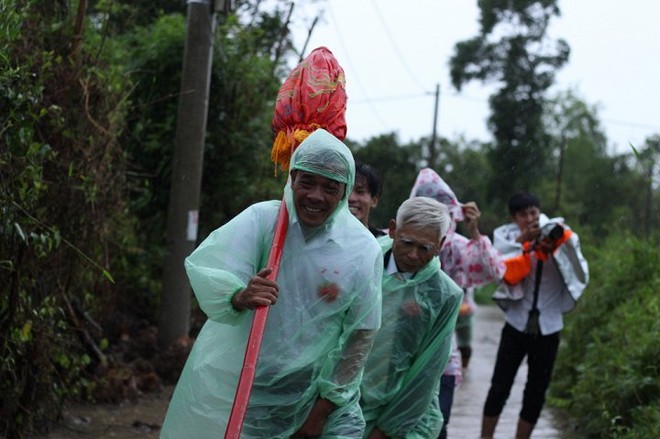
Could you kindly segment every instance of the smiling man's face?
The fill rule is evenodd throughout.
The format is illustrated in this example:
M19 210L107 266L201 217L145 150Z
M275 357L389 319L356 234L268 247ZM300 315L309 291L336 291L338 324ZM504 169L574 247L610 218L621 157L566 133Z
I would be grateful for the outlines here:
M355 179L355 185L351 194L350 194L348 202L351 213L359 219L364 225L368 227L370 210L376 207L378 202L378 197L372 196L368 186L367 179L364 175L358 174Z
M302 224L308 227L317 227L322 225L330 217L337 207L343 196L345 191L345 185L334 180L315 174L303 171L293 170L291 173L291 185L293 192L293 199L298 217Z

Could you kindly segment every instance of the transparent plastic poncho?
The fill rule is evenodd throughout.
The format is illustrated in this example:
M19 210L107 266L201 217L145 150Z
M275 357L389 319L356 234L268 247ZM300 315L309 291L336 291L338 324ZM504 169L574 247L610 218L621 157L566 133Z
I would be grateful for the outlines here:
M401 279L393 275L385 275L383 279L383 324L375 339L373 349L366 366L361 389L361 404L367 424L365 438L375 426L391 438L434 438L438 436L442 423L442 415L438 406L439 382L451 351L451 340L462 298L463 291L442 271L437 256L410 279ZM391 249L392 241L387 235L378 239L384 254Z
M361 434L364 423L359 407L359 385L364 365L375 334L380 325L382 256L377 242L364 226L348 211L347 202L354 180L354 164L350 151L338 140L326 132L319 130L308 137L293 154L290 169L303 169L333 178L347 185L346 194L330 219L316 230L305 230L298 220L293 205L291 188L287 182L284 197L288 207L290 219L277 282L280 288L278 302L270 308L256 370L256 375L242 429L241 438L288 438L301 426L318 396L338 406L326 423L326 435L334 437L355 437L355 431ZM230 305L233 294L246 287L251 277L265 267L271 245L280 201L268 201L253 205L211 234L185 261L186 270L200 306L208 318L197 339L174 392L162 429L161 438L223 438L234 397L253 316L253 311L238 312ZM340 292L335 296L323 296L324 288L334 283Z

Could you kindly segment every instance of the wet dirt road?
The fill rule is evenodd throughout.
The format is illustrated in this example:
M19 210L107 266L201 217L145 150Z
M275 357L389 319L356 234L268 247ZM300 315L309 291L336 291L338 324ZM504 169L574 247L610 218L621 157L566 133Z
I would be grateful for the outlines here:
M500 335L504 322L503 313L496 305L481 305L477 310L473 335L473 353L468 368L464 370L463 381L460 387L455 391L454 402L448 428L448 437L458 439L475 439L480 437L481 415L489 387L497 351ZM509 398L502 414L495 433L495 439L514 438L518 415L522 402L522 397L527 371L526 361L522 363ZM572 432L562 416L546 406L532 434L532 438L545 439L579 439L579 436Z
M45 437L48 439L73 439L84 438L93 439L112 438L125 439L148 438L158 438L162 421L168 406L169 399L173 390L173 386L165 388L161 393L144 395L138 402L127 402L120 404L80 404L72 406L64 414L64 418L50 434Z
M158 438L159 428L166 410L172 388L168 387L162 393L146 395L137 403L90 405L75 406L68 410L62 423L46 437L49 439L102 438L119 438L123 439L144 438ZM448 431L450 439L478 439L480 434L481 413L489 385L503 321L503 313L494 305L482 305L477 310L475 321L473 348L473 355L468 369L464 371L463 384L455 391L455 398ZM520 369L509 399L502 415L494 439L503 439L514 438L515 431L526 374L526 365L524 362ZM532 435L533 439L580 439L580 435L573 433L563 418L546 406Z

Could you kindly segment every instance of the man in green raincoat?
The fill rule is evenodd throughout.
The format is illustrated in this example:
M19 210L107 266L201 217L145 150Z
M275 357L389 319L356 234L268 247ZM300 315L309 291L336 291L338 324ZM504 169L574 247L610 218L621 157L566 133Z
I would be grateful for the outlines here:
M361 405L367 425L364 438L372 439L395 438L437 438L442 426L442 417L438 402L439 381L450 354L451 340L463 292L441 269L437 255L451 221L447 207L434 199L423 197L415 197L405 201L398 209L396 219L389 222L389 235L378 238L384 256L382 326L375 339L373 349L367 361L361 388Z
M252 310L258 306L271 305L266 325L250 399L242 428L241 438L297 438L310 437L361 438L365 427L359 404L359 385L365 363L381 321L381 299L382 255L374 236L348 211L347 202L356 176L353 156L343 143L323 129L317 129L295 150L290 163L290 177L284 191L284 198L289 214L289 223L276 283L267 279L270 269L264 269L272 242L280 201L268 201L255 204L212 233L185 261L187 273L200 306L208 318L197 339L173 395L161 432L163 438L218 438L224 435L235 394L253 316Z

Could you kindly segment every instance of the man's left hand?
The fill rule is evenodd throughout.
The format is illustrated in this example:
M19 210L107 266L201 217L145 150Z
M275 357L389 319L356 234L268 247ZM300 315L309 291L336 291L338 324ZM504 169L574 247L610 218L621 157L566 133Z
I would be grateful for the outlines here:
M368 436L368 439L389 439L389 436L388 436L381 430L377 427L374 427L374 428L370 433Z
M322 436L323 430L329 416L335 408L334 404L327 400L319 398L315 404L307 418L299 430L290 437L293 439L313 438Z
M480 216L480 211L475 201L471 201L462 205L463 212L466 219L466 223L467 229L472 240L478 240L482 237L478 229L478 220Z

